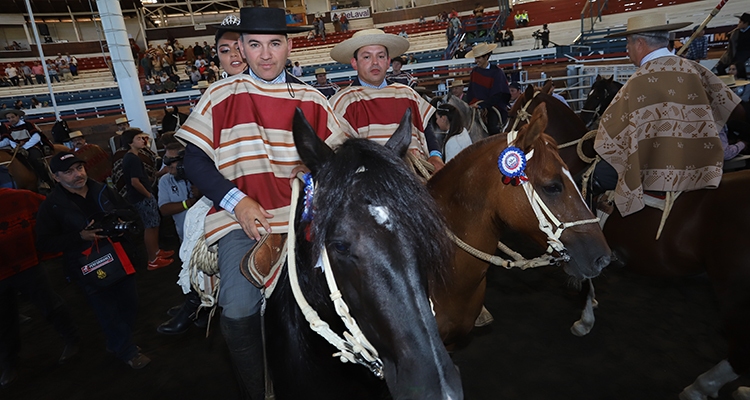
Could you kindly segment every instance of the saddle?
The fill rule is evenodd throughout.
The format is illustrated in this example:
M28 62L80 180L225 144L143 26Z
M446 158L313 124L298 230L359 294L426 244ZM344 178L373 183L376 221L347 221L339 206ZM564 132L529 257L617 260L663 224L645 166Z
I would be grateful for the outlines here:
M241 274L252 284L260 289L264 288L268 289L275 284L275 279L281 267L286 260L287 248L286 244L287 234L265 234L242 259L240 266Z

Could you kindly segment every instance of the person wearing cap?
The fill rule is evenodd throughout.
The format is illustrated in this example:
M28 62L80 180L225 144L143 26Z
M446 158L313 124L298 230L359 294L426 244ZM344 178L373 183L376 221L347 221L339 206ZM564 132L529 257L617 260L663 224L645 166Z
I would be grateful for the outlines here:
M477 65L472 70L465 100L469 104L476 109L487 110L487 128L490 135L499 133L503 122L508 118L507 112L510 99L510 92L504 71L496 66L491 64L489 60L493 50L497 49L497 44L479 43L467 54L466 58L474 58Z
M454 79L449 86L450 93L454 96L461 100L465 99L464 98L464 92L465 84L463 80L459 79Z
M518 98L522 92L522 88L519 82L512 82L509 84L510 100L508 105L508 109L510 109Z
M388 84L397 83L408 86L412 88L416 87L417 81L410 73L400 70L407 62L405 57L400 56L398 57L394 57L391 61L392 71L386 74L386 80Z
M84 137L83 133L80 131L74 131L69 133L70 142L72 143L74 152L75 151L80 150L83 146L87 145L86 139Z
M329 99L335 94L340 91L340 87L336 84L327 80L326 72L325 68L316 68L314 72L317 80L311 85L318 90L328 99Z
M332 147L342 140L341 128L325 96L288 73L284 67L293 45L287 34L309 31L309 27L287 26L284 9L260 7L245 7L240 9L240 24L224 28L240 33L240 50L248 65L247 71L227 78L210 86L175 136L186 144L184 164L187 178L214 204L204 219L205 242L209 246L218 245L218 263L221 279L218 303L221 308L220 326L242 387L251 398L257 400L264 398L264 372L260 317L262 293L241 275L238 265L243 257L261 237L262 233L282 234L287 232L291 190L288 179L301 169L292 134L292 124L295 108L300 108L317 134ZM255 157L242 157L251 153Z
M84 162L71 152L60 152L51 157L50 169L58 183L40 206L37 216L37 248L41 251L53 253L62 252L66 275L77 283L84 293L93 310L106 339L106 350L135 370L145 367L150 361L132 341L132 332L134 328L137 310L137 293L135 275L131 274L108 286L94 286L78 278L81 274L74 271L81 268L83 252L91 248L95 240L106 240L99 229L90 229L102 213L115 213L124 220L132 220L137 217L130 206L113 190L106 185L88 178ZM125 236L109 238L121 243L128 254L133 254L134 249Z
M601 117L594 147L603 160L596 165L593 182L595 191L615 189L614 202L623 217L644 208L644 191L674 192L717 187L721 179L723 155L718 133L740 100L719 78L698 63L671 54L667 49L670 31L688 26L690 22L668 23L664 13L650 13L628 19L627 30L607 37L626 37L628 56L638 68L619 91Z
M745 66L746 61L750 58L750 13L745 13L736 16L739 20L737 27L729 33L729 44L727 50L721 57L718 63L715 67L719 75L725 75L727 67L731 64L735 64L737 68L737 77L744 79L748 78Z
M27 158L34 170L39 180L47 184L51 187L54 183L47 172L47 168L43 160L44 154L45 139L47 139L35 124L26 121L22 118L25 114L24 110L12 109L6 109L0 112L0 119L7 119L6 132L3 138L8 139L4 144L14 149L18 146L25 150ZM0 142L0 147L4 147L2 142Z
M436 110L410 87L397 83L387 84L386 75L390 58L402 55L409 47L408 40L393 34L386 33L379 29L365 29L357 32L350 38L337 44L331 51L331 58L341 63L350 63L357 72L357 76L350 86L340 91L329 100L348 136L368 138L384 145L394 132L407 109L412 109L412 141L409 149L423 159L427 159L437 170L443 166L442 155L437 141L428 122Z
M174 252L159 249L159 230L160 218L156 200L150 189L153 183L146 173L144 164L140 157L141 150L149 146L150 136L137 128L129 128L124 131L122 135L123 146L128 146L129 150L122 158L122 174L125 180L126 192L126 199L136 210L144 223L144 238L148 260L148 270L155 270L170 265L173 261L170 257Z

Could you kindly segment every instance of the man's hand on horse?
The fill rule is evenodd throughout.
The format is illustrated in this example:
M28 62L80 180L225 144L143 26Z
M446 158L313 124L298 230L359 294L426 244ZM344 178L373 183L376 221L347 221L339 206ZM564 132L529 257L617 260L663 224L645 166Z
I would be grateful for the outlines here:
M292 186L294 181L294 180L298 178L297 175L301 173L301 174L305 174L310 172L310 170L304 165L297 165L293 170L289 178L290 180L290 186Z
M444 164L443 160L440 157L436 156L432 156L427 159L427 161L435 168L433 173L438 171L443 168Z
M234 210L235 217L240 224L246 234L257 241L261 239L261 235L257 226L256 221L265 229L267 233L271 233L271 227L267 219L273 217L273 215L269 213L257 202L249 197L244 197L237 205Z

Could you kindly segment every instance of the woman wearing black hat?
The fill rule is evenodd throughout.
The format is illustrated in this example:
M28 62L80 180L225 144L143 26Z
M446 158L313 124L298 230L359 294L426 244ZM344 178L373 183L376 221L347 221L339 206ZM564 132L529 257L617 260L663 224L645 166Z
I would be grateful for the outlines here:
M727 67L731 64L735 64L737 68L737 78L747 79L747 73L745 64L750 57L750 13L744 13L741 15L737 15L739 22L736 28L730 32L729 40L729 44L727 49L720 59L716 67L718 75L725 75Z

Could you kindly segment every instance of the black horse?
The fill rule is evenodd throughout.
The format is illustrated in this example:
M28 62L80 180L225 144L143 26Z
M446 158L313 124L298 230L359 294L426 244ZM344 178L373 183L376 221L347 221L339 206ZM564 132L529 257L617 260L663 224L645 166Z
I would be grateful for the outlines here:
M298 109L294 123L295 144L302 160L311 171L316 185L312 202L314 213L311 222L300 222L303 205L297 207L296 232L297 260L300 287L307 301L336 333L343 333L344 325L333 309L323 271L315 267L324 246L328 252L335 279L350 310L365 336L377 351L382 361L384 380L379 379L363 366L346 363L331 355L338 351L312 330L294 299L287 270L282 273L279 284L268 301L266 319L268 359L277 399L463 399L460 378L439 336L428 296L430 285L442 284L442 272L451 258L451 245L446 236L446 229L432 198L397 155L405 155L410 141L411 112L407 112L401 125L385 147L364 139L348 139L335 152L317 137Z
M604 78L600 75L597 75L596 79L586 100L580 112L580 117L588 129L596 129L592 125L597 122L599 117L610 104L616 94L623 85L621 82L614 81L614 77Z

